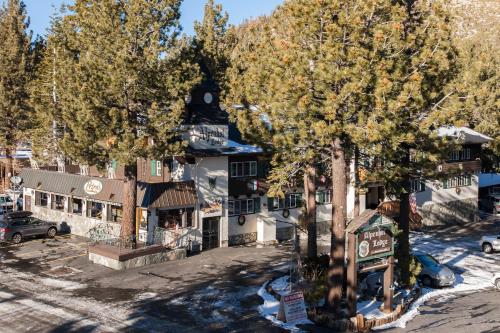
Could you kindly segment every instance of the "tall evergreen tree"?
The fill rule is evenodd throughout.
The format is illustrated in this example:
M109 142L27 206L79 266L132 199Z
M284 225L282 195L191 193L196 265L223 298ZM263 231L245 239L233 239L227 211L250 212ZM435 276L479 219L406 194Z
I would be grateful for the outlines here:
M29 24L25 6L21 0L8 0L0 10L0 126L0 148L5 151L6 158L3 184L4 188L9 186L8 174L12 173L13 154L20 140L24 138L25 129L29 127L30 113L28 86L33 70L33 62L31 40L31 34L28 30Z
M456 52L452 42L452 29L449 15L441 1L428 2L424 1L407 0L402 3L404 10L402 14L393 24L396 28L396 34L376 33L375 39L388 45L383 61L372 68L376 74L374 84L374 107L366 122L365 132L359 132L360 136L355 138L356 143L365 149L365 153L379 158L372 166L372 176L385 181L386 191L400 197L400 235L397 255L403 284L410 284L409 269L409 222L410 216L409 197L411 190L411 180L426 177L432 177L438 163L447 152L447 145L437 137L437 129L440 125L448 123L453 113L441 108L454 91L446 88L456 74Z
M76 0L54 24L51 35L48 40L46 61L43 72L38 77L45 82L39 101L49 104L56 117L56 126L60 129L60 147L64 154L79 163L102 166L114 160L125 167L124 198L124 213L121 231L123 237L130 237L135 234L136 206L137 159L148 157L161 160L182 150L183 144L178 138L185 107L184 98L198 79L197 65L193 65L188 41L179 37L180 0L161 0L152 2L145 0L107 0L103 1L87 0ZM45 120L51 131L54 126Z
M206 78L214 82L222 94L226 89L226 72L230 63L230 55L235 44L235 27L228 24L228 13L224 12L221 4L215 4L213 0L208 0L205 6L204 16L202 22L195 21L194 26L195 33L194 40L194 48L196 53L196 57Z

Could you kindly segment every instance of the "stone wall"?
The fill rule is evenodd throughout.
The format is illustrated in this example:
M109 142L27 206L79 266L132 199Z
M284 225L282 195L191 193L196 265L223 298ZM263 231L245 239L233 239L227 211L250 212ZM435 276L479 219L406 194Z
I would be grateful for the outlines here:
M252 233L247 233L229 236L229 246L233 246L245 244L252 243L257 241L257 232L250 232Z
M436 203L428 202L419 210L419 214L423 217L422 223L427 226L454 224L462 224L475 221L475 219L478 209L478 203L476 198L472 198L470 199L459 200L440 203Z

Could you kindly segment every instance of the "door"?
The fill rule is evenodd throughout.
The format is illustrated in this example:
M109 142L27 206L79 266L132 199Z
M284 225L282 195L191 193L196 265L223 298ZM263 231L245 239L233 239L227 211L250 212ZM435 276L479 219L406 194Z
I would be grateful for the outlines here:
M31 211L31 196L27 195L26 195L24 199L24 210L27 211Z
M202 245L204 251L205 250L216 248L219 246L219 231L220 217L211 217L209 218L203 218L203 243Z

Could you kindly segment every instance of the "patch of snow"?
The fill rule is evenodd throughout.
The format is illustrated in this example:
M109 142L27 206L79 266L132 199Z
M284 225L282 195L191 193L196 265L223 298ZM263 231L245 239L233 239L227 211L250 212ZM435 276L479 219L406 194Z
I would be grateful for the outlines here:
M86 287L86 285L71 281L54 279L50 278L44 278L39 281L44 285L50 287L66 290L73 290L82 289Z
M411 234L411 238L412 248L417 251L427 252L436 258L442 263L448 265L451 269L455 271L456 281L453 286L449 288L437 289L423 288L421 297L412 304L407 313L396 321L388 324L377 327L374 329L385 329L398 327L405 328L408 321L409 321L419 314L419 307L429 300L434 298L443 299L446 297L452 297L458 294L473 292L491 287L491 277L493 273L500 271L500 254L485 254L480 251L478 242L473 239L466 238L461 240L455 240L447 241L421 232Z
M247 271L244 270L239 272L240 275L244 275L247 274Z
M242 153L259 153L264 152L262 148L247 144L242 144L230 139L229 138L228 143L226 148L231 148L231 150L225 151L224 152L226 155Z
M157 293L149 292L144 292L146 293L142 293L135 296L135 299L139 301L143 300L147 300L152 299L158 296L158 294Z

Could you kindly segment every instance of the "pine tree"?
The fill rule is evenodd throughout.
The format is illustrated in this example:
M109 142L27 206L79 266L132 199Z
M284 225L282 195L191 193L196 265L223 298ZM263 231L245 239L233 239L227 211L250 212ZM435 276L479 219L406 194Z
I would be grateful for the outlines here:
M229 66L230 55L235 43L234 26L228 24L228 13L223 11L222 5L218 4L214 4L214 0L208 0L205 6L204 16L202 22L195 21L194 26L195 33L194 42L196 56L203 72L207 75L209 79L214 81L221 91L225 91L226 75L226 71Z
M5 189L11 184L8 175L12 173L12 155L18 144L24 137L25 129L29 127L30 116L31 112L28 101L29 97L28 86L33 70L33 63L31 39L31 34L28 30L29 21L24 3L18 0L8 0L0 10L0 125L0 147L4 150L6 157L3 185Z
M371 176L383 180L388 193L398 196L401 204L399 226L401 230L397 255L403 284L409 284L409 260L410 256L409 235L409 197L411 190L411 180L423 177L432 177L437 164L447 152L447 144L437 137L437 128L451 119L452 113L443 109L443 105L454 92L446 88L456 74L456 51L452 42L452 29L448 12L439 1L432 2L407 0L404 4L404 10L394 24L399 32L391 35L384 32L374 37L389 46L383 61L372 68L375 73L374 90L374 107L366 122L366 131L354 139L369 155L378 157L378 161L373 162Z
M48 103L56 118L60 148L66 156L79 163L103 167L113 159L125 167L124 198L124 213L121 231L122 237L130 237L135 234L137 175L137 159L148 157L161 160L181 151L185 144L179 140L181 122L185 110L184 98L198 79L197 65L193 65L189 41L179 37L180 0L164 0L152 2L144 0L124 1L107 0L103 1L76 0L54 24L48 42L44 71L37 76L44 82L41 103ZM51 122L43 121L46 125L53 129Z

